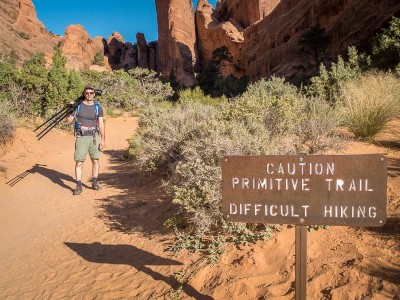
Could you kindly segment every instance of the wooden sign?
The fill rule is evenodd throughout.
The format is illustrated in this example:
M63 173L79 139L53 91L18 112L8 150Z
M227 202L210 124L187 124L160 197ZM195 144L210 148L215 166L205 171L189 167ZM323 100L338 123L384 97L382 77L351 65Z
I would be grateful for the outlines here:
M372 154L366 155L332 155L236 156L227 156L222 159L222 211L226 220L234 222L311 225L375 226L382 226L386 221L387 164L384 155Z

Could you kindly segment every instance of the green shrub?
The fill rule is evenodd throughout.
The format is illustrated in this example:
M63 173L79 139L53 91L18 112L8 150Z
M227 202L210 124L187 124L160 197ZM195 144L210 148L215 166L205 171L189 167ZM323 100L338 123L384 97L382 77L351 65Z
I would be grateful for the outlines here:
M13 115L12 115L10 107L9 107L3 103L0 102L0 147L5 151L6 146L10 144L14 141L15 135L15 121Z
M131 151L136 155L138 165L143 169L156 170L167 175L166 185L173 196L173 201L180 208L176 214L184 217L187 229L201 235L209 232L213 229L222 230L223 219L220 211L221 201L221 193L220 189L221 173L220 161L226 155L253 155L311 153L321 152L329 148L332 123L323 122L319 123L333 109L327 104L321 104L316 101L307 102L294 86L285 83L283 79L274 78L269 81L264 80L250 85L249 90L237 99L217 105L206 105L198 102L188 101L178 102L173 108L165 109L150 106L141 111L139 133L132 142L133 146ZM316 130L311 133L304 133L311 127ZM308 122L318 123L311 126Z
M97 51L93 59L93 64L96 65L100 66L104 66L104 58L103 53L99 51L98 53Z
M24 32L19 32L18 36L23 39L26 39L27 40L31 38L32 37L28 34Z
M226 99L225 97L214 98L208 95L205 95L203 91L201 90L199 86L198 86L193 89L184 89L179 91L178 93L179 99L177 100L181 103L188 104L192 102L197 102L203 104L217 105L218 104L227 100Z
M363 54L359 54L355 47L348 47L348 62L339 56L337 63L332 63L329 71L325 66L321 65L320 70L320 75L315 77L311 78L311 83L305 89L307 96L315 96L326 100L333 104L338 100L341 86L348 81L360 78L364 71L370 67L371 63L371 58Z
M167 99L173 95L173 91L169 84L162 83L155 72L146 69L137 68L128 71L120 70L109 72L85 71L81 73L85 81L90 83L104 91L104 99L103 104L108 107L129 110L140 108L151 103L161 102Z
M400 116L400 80L389 74L378 73L376 74L371 73L365 75L358 80L349 82L341 88L341 103L343 112L343 124L349 128L357 137L370 140L378 133L384 129L390 119Z
M389 68L394 67L400 63L400 18L393 17L390 23L388 28L382 29L382 32L378 34L374 42L373 47L373 55L374 63L377 67L382 68Z

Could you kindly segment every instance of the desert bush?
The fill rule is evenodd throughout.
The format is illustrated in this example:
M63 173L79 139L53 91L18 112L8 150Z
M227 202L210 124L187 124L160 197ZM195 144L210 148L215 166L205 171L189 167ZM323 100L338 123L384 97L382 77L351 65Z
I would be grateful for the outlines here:
M306 117L301 124L301 129L299 132L300 144L300 152L310 154L320 154L332 149L339 150L342 145L342 141L335 132L336 129L340 122L340 114L338 110L323 99L316 97L307 97L305 100L305 111Z
M354 133L356 137L369 140L376 134L383 130L388 122L392 118L400 116L400 80L390 74L378 73L369 73L357 80L349 82L341 88L341 100L343 124L349 128Z
M31 38L31 36L27 33L23 32L19 32L18 35L20 38L25 39L27 40Z
M206 94L215 97L225 96L230 98L239 95L245 91L249 82L249 78L245 76L238 78L232 75L225 76L226 71L234 67L233 62L233 58L226 45L216 49L212 53L212 57L208 63L203 67L197 78L199 85Z
M193 102L197 102L203 104L217 105L218 104L228 100L224 97L222 97L214 98L208 95L205 95L203 91L201 90L199 86L198 86L193 89L184 89L179 91L178 94L178 101L181 103L188 104Z
M320 68L320 75L312 78L309 85L304 88L307 96L315 96L326 100L333 104L335 104L339 97L341 86L348 81L360 78L364 72L370 68L371 62L370 57L363 54L359 54L355 47L348 47L348 61L344 60L341 56L338 57L338 61L336 63L332 63L329 69L322 64Z
M156 73L146 69L137 68L128 71L120 70L112 72L106 72L86 71L82 72L82 76L86 82L90 83L104 91L104 105L111 108L118 108L128 110L139 108L151 103L164 101L173 95L173 91L169 84L164 84L158 78Z
M388 28L383 28L381 32L377 35L374 41L373 48L373 55L374 63L377 67L382 68L389 68L394 67L400 63L400 18L393 17L389 24Z
M277 154L316 153L329 148L330 129L333 124L324 123L311 126L308 122L318 123L325 115L329 115L331 107L327 104L318 104L316 100L308 103L295 87L278 78L274 78L270 81L264 80L250 85L249 90L240 97L228 102L222 102L218 105L207 105L197 102L184 101L169 109L162 109L151 106L144 109L140 116L140 129L138 135L132 139L131 152L135 154L138 165L143 169L160 171L167 175L166 186L173 196L173 201L181 209L176 213L184 218L188 229L200 235L209 232L213 229L222 230L223 219L220 211L221 199L220 183L221 179L220 161L226 155L258 155ZM313 133L306 134L310 127L315 129ZM302 145L309 141L307 147Z
M100 66L104 66L104 56L102 52L100 50L98 53L97 51L93 59L93 64L96 65Z
M11 109L7 104L0 102L0 146L4 151L6 146L12 143L15 137L15 121L11 111Z

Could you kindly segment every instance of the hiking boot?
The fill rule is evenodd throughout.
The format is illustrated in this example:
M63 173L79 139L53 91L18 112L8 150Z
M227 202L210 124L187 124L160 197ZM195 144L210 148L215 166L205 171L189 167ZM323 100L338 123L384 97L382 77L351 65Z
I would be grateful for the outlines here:
M99 186L97 182L93 182L92 184L92 188L95 190L97 190L97 191L101 189L101 188L100 184Z
M73 191L73 195L80 195L82 192L82 187L78 187Z

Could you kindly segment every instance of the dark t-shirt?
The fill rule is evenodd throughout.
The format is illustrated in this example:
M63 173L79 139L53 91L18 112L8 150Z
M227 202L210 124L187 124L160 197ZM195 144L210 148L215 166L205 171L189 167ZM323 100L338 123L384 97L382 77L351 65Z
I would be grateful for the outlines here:
M95 104L91 105L87 105L83 103L81 103L79 110L80 111L76 113L75 118L81 126L91 127L95 127L97 124L96 111ZM99 106L99 112L98 117L103 117L103 111L100 105Z

